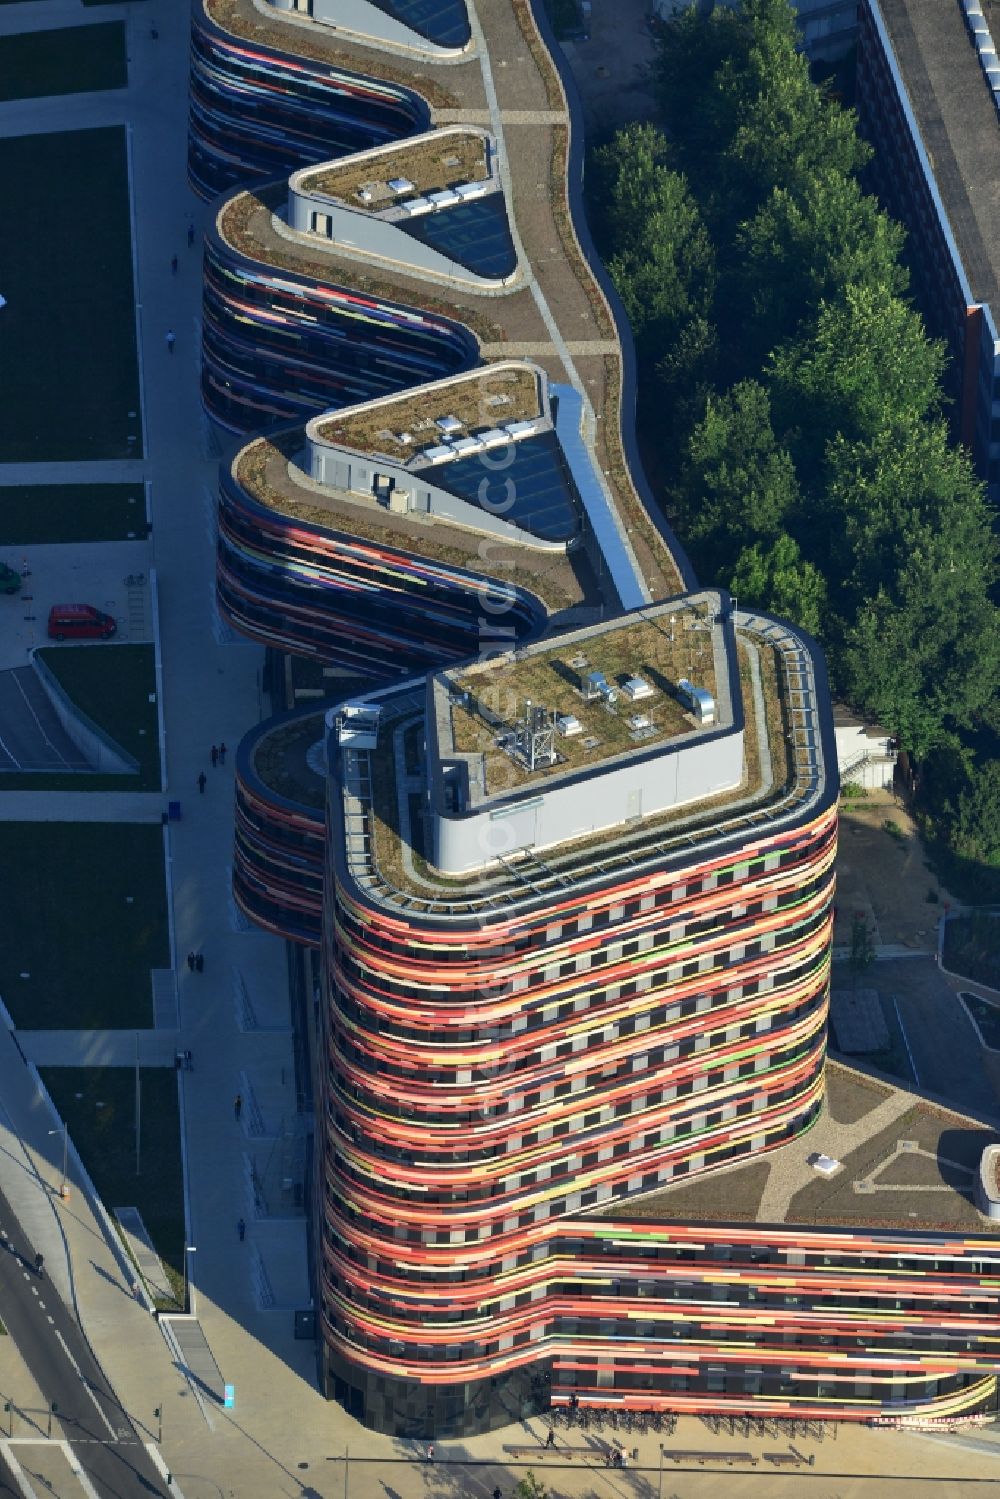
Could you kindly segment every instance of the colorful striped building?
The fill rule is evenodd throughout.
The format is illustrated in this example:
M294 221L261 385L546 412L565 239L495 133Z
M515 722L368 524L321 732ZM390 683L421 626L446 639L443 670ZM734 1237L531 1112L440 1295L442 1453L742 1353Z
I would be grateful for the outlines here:
M239 747L235 895L251 919L315 952L321 979L313 1214L322 1385L368 1426L406 1436L470 1435L561 1404L902 1420L983 1411L996 1397L1000 1254L972 1196L989 1130L825 1060L838 777L822 658L799 631L695 588L687 562L651 503L634 456L632 348L579 212L580 138L540 11L526 1L401 0L195 0L190 178L215 203L206 245L203 391L211 417L244 437L222 465L218 580L221 611L239 631L313 667L328 701L260 726Z

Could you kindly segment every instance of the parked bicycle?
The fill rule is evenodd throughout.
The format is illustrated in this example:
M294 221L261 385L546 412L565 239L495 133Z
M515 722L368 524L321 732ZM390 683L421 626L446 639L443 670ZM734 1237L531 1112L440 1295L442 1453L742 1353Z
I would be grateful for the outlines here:
M143 573L126 575L123 581L126 587L135 587L144 586L147 576Z

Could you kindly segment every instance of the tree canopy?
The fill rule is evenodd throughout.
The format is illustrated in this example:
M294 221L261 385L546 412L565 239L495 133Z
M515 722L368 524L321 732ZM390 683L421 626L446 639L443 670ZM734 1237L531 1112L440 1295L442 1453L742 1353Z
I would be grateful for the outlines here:
M812 82L789 0L744 0L702 16L693 6L663 28L654 70L661 124L630 127L595 154L589 181L600 243L635 330L640 364L640 428L666 490L666 504L703 580L730 586L744 600L783 614L819 636L826 647L834 689L922 757L968 733L1000 733L1000 629L992 594L998 580L993 508L948 425L947 350L930 337L910 296L902 230L864 190L859 174L871 156L853 113ZM974 805L993 815L993 779L969 771L947 814L958 838L972 839Z

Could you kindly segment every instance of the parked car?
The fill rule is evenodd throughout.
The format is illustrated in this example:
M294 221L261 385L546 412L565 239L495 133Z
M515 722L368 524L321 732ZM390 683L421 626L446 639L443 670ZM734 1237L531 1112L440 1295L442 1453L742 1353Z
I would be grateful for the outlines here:
M22 583L21 576L4 563L0 562L0 591L10 595L17 593L21 589Z
M48 624L48 637L61 641L68 638L107 638L116 634L117 624L113 617L94 607L86 604L66 604L53 606L49 613Z

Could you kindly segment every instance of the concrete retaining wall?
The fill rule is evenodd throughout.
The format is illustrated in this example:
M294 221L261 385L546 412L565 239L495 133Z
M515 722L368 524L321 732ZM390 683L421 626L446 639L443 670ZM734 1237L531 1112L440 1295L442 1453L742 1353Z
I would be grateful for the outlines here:
M31 664L64 730L96 772L108 774L138 774L140 769L138 761L124 751L96 724L74 704L64 688L46 664L38 657L37 648L31 651Z

